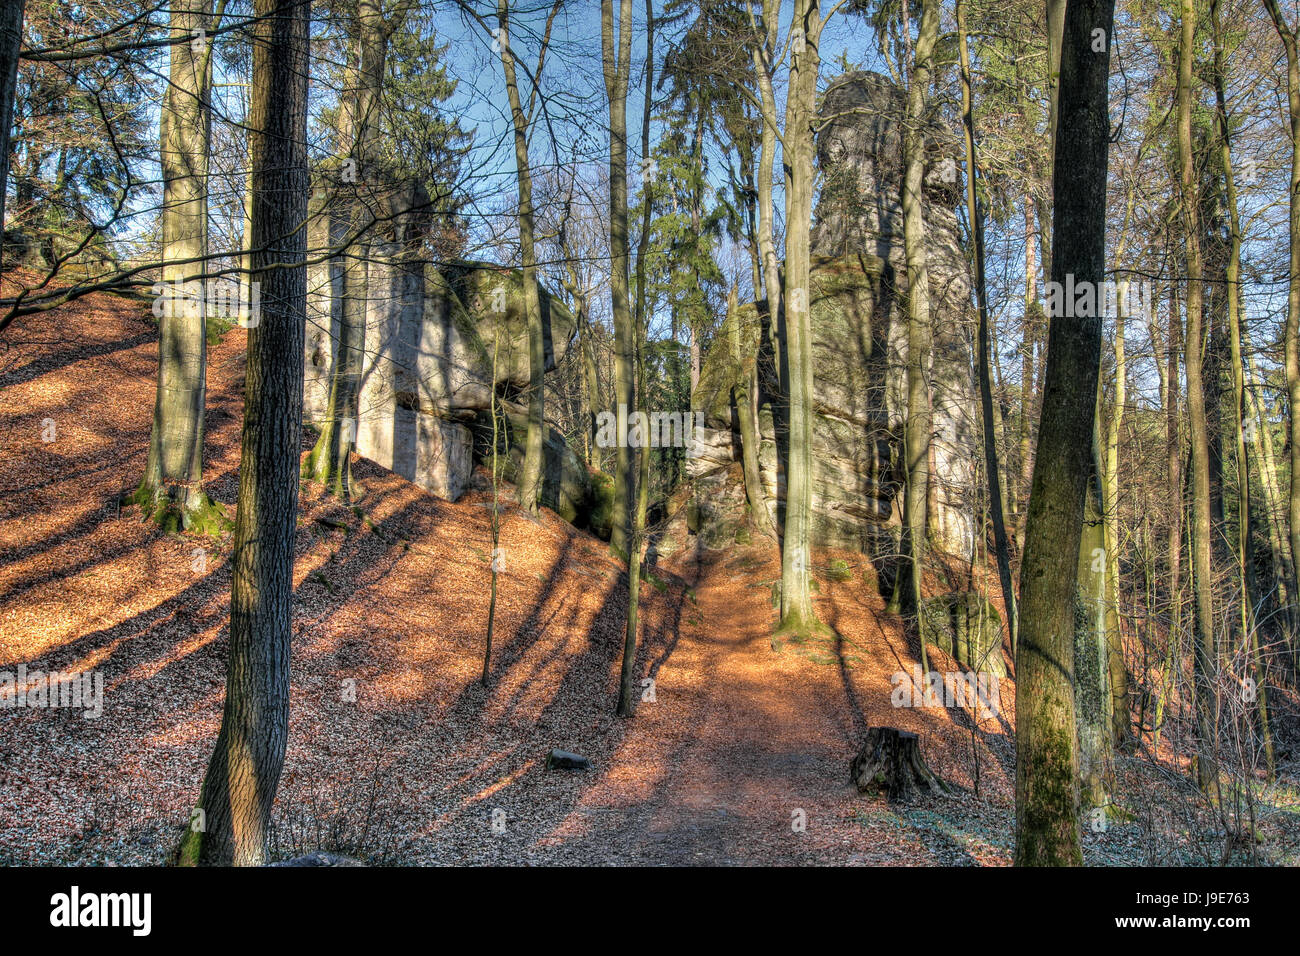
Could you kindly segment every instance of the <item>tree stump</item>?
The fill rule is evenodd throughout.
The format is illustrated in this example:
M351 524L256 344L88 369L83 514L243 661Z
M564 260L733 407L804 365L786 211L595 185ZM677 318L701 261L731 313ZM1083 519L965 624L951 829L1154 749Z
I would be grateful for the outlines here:
M850 765L850 780L861 793L874 789L885 790L890 800L907 800L919 791L946 793L949 789L925 764L919 749L919 737L915 734L888 727L868 728L866 740Z

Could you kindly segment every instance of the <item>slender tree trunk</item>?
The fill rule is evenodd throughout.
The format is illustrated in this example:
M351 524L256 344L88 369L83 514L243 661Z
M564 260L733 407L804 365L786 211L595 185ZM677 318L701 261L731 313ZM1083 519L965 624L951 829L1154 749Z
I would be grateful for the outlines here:
M743 354L740 342L739 321L736 314L738 309L738 291L733 283L728 295L728 320L730 324L730 348L732 361L737 369L737 384L733 386L732 396L736 405L741 434L742 464L747 501L753 526L763 532L774 531L771 524L762 485L759 458L759 436L756 401L757 383L755 356Z
M911 616L919 615L922 593L923 557L927 542L927 506L930 478L931 436L933 425L928 377L933 341L923 193L925 157L925 136L922 128L928 99L933 51L939 31L939 6L936 0L923 0L918 35L907 87L907 117L904 135L904 178L902 201L907 282L908 335L906 369L908 404L904 433L904 453L906 476L899 567L888 609ZM922 640L922 665L926 665L926 651Z
M985 276L983 212L979 204L976 178L978 167L976 153L970 57L966 29L965 2L957 0L956 9L958 39L962 78L962 92L966 157L966 195L968 220L972 224L978 316L978 368L984 438L983 443L995 548L995 553L1013 656L1017 643L1017 620L1016 599L1010 567L1010 551L1003 502L991 381L989 319Z
M641 557L647 512L651 457L650 447L644 445L636 450L634 460L639 463L636 487L636 505L629 551L629 577L628 606L617 713L621 718L635 715L635 661L638 636ZM633 318L638 394L643 402L647 393L645 348L648 338L646 303L646 272L651 220L651 193L647 188L643 193L641 230L636 255L636 298ZM652 112L654 15L651 0L646 0L646 72L642 118L641 144L643 162L650 157L650 125ZM632 28L630 16L623 16L620 26L629 36Z
M528 151L528 135L530 119L523 106L516 78L515 58L510 44L508 31L509 11L507 0L498 0L497 9L500 28L500 50L512 120L519 204L518 211L519 238L523 281L522 295L528 331L530 376L529 381L528 427L525 442L525 455L518 482L519 505L528 513L536 515L540 509L545 439L544 387L545 359L540 297L537 283L532 175Z
M388 40L398 21L385 19L379 0L357 0L357 56L354 85L350 101L343 104L345 114L341 138L349 151L339 179L349 199L348 246L342 253L342 311L339 342L331 377L327 414L318 439L304 467L305 474L326 485L330 492L348 501L352 494L351 455L359 425L359 403L364 371L365 343L369 296L368 274L371 244L369 233L376 219L369 203L378 187L376 114L384 77Z
M1269 779L1275 776L1275 760L1269 713L1265 663L1260 652L1255 614L1257 600L1250 518L1250 476L1245 437L1247 418L1239 296L1242 238L1232 157L1231 135L1226 102L1224 57L1219 0L1212 0L1211 9L1214 38L1214 76L1218 130L1229 220L1229 238L1226 267L1226 300L1234 418L1233 437L1237 476L1237 561L1241 603L1242 636L1252 660L1262 741Z
M294 0L256 0L253 55L254 267L263 289L261 322L249 332L244 414L234 543L228 675L222 724L199 798L203 827L192 826L178 853L181 863L259 865L265 861L271 809L284 761L289 727L291 618L301 425L306 296L306 228L308 184L306 141L309 6Z
M822 26L819 0L795 0L791 28L803 42L793 41L786 108L783 157L786 216L784 318L789 434L779 634L806 635L821 627L812 605L810 560L813 392L810 267L810 235L814 181L816 98L820 62L818 48Z
M1278 468L1271 424L1255 391L1256 383L1260 381L1248 328L1243 324L1240 329L1244 359L1249 376L1245 393L1249 406L1251 419L1256 427L1250 430L1252 450L1259 465L1260 483L1266 506L1265 521L1269 536L1278 607L1290 618L1290 598L1294 594L1295 568L1283 519L1285 508L1278 478Z
M1077 749L1073 679L1077 565L1092 451L1102 327L1099 315L1070 316L1061 296L1055 296L1049 329L1046 378L1021 577L1021 619L1016 688L1017 765L1016 769L1017 865L1077 865L1082 861L1078 830ZM1110 39L1115 0L1075 0L1066 8L1061 58L1055 167L1062 175L1054 176L1052 281L1064 287L1067 274L1099 291L1105 274L1105 201L1110 126L1108 112L1109 41L1103 51L1093 52L1092 31L1101 28Z
M1215 732L1217 725L1215 682L1216 663L1211 570L1212 527L1208 420L1205 407L1202 257L1200 247L1200 199L1193 153L1192 122L1196 16L1195 0L1181 0L1181 34L1178 65L1177 130L1181 199L1185 228L1185 252L1188 284L1186 298L1187 324L1185 359L1191 451L1192 491L1191 545L1193 594L1196 612L1194 658L1196 684L1198 746L1197 777L1199 786L1208 793L1217 780Z
M634 321L629 300L629 259L626 104L632 40L632 0L619 0L619 17L615 24L614 0L601 0L602 66L610 119L610 159L609 164L611 289L614 332L614 369L615 403L624 407L628 415L634 411L634 385L636 357ZM619 440L615 457L615 493L612 514L611 547L624 557L630 555L634 480L634 463L626 441Z
M1118 300L1114 345L1115 363L1114 405L1107 430L1103 484L1105 553L1107 565L1106 576L1105 621L1108 650L1108 666L1111 694L1112 744L1117 747L1127 747L1130 737L1128 674L1125 660L1119 612L1119 526L1118 503L1119 441L1126 399L1125 306L1125 287L1122 285Z
M1284 336L1285 372L1289 403L1290 449L1289 542L1293 562L1300 562L1300 415L1297 411L1300 407L1300 47L1296 32L1286 21L1277 0L1263 0L1284 47L1287 69L1287 84L1291 161L1289 185L1289 240L1290 244L1288 302ZM1300 660L1300 628L1294 627L1296 616L1292 617L1293 654ZM1300 590L1300 581L1293 579L1293 583Z
M187 39L169 46L169 78L160 113L160 146L163 193L161 217L163 277L159 300L159 370L151 436L145 472L133 499L166 530L212 529L220 519L202 486L206 376L206 268L208 217L207 201L210 128L210 42L205 39L212 25L210 0L186 0L170 11L171 37Z

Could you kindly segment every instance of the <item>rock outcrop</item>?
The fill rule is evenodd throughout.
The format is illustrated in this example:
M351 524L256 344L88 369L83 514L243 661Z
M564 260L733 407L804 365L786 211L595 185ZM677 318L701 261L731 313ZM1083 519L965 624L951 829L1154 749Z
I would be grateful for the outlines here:
M831 83L820 111L827 120L817 142L825 184L816 210L810 295L814 376L812 535L814 543L876 553L893 547L890 528L900 520L902 480L901 441L905 417L906 281L901 204L903 95L889 80L872 73L849 73ZM959 200L953 133L934 122L927 129L928 153L924 203L934 332L931 372L933 417L931 531L934 544L954 554L968 555L972 540L971 495L979 434L972 362L973 311L968 263L959 241L955 207ZM744 356L758 356L759 466L771 525L780 528L783 520L785 436L779 386L779 341L765 301L742 306L726 318L704 363L691 404L704 414L704 427L686 467L697 488L695 516L702 545L717 546L734 537L734 526L746 518L746 495L726 493L716 486L743 474L731 465L741 459L740 430L733 390L745 373Z
M529 383L528 341L521 270L482 263L464 262L435 265L418 256L418 223L399 213L388 231L366 247L367 305L361 391L354 431L356 452L446 499L456 501L468 486L475 461L491 454L491 399L495 388L502 413L504 466L520 462L527 413L521 398ZM342 312L342 263L331 258L309 266L307 335L305 341L304 419L318 423L328 415L330 376L337 353ZM556 431L548 426L543 503L574 523L584 524L596 506L587 468ZM552 371L568 350L577 328L568 308L541 288L547 372ZM346 223L319 210L311 221L312 249L325 249L330 236L337 248L346 234Z

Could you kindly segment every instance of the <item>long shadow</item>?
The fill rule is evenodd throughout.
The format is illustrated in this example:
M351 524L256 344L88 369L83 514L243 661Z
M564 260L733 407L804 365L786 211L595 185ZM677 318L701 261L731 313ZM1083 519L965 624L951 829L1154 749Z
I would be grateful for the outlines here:
M61 350L52 357L47 351L22 366L0 374L0 388L24 384L42 376L56 372L73 364L119 352L128 351L157 340L157 331L151 331L126 339Z

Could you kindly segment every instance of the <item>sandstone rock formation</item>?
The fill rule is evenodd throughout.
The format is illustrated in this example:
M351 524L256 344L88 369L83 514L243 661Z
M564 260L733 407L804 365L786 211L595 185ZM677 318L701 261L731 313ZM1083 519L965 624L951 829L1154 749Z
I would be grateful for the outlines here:
M901 437L905 415L906 277L901 206L903 95L885 77L861 72L842 75L827 88L821 112L828 122L817 140L824 185L816 212L810 297L814 356L813 542L876 554L893 548L890 527L899 521L902 488ZM979 434L972 362L973 307L968 263L959 241L955 208L960 198L952 133L934 122L929 126L925 200L935 345L931 358L934 428L930 525L933 543L952 554L969 555L972 540L971 501ZM726 494L717 486L736 479L742 470L729 467L741 459L740 428L732 391L744 373L744 357L758 355L759 465L770 521L782 527L784 433L779 385L781 356L765 301L744 306L726 318L707 357L691 403L706 419L686 471L697 487L694 517L702 545L719 547L733 535L730 527L744 520L745 494Z
M523 272L490 264L465 262L435 266L418 255L418 221L398 213L388 231L357 252L367 260L367 305L363 369L357 421L353 424L356 452L446 499L455 501L469 484L477 447L480 459L491 452L491 395L496 388L504 418L505 464L521 457L526 408L514 401L529 385L527 326L523 308ZM342 312L342 263L335 257L309 266L304 403L304 420L319 423L328 413L330 374L335 360ZM591 483L585 465L552 428L547 436L543 503L571 521L582 525L593 507ZM564 358L577 327L567 308L541 288L547 372ZM318 209L309 226L312 250L324 250L332 237L335 248L343 244L347 229L342 217Z

